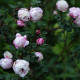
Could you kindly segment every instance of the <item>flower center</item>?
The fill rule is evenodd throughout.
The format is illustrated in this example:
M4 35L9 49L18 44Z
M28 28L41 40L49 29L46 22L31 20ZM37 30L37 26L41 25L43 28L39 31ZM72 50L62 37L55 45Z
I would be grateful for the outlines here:
M25 73L25 71L22 67L21 72L21 73Z

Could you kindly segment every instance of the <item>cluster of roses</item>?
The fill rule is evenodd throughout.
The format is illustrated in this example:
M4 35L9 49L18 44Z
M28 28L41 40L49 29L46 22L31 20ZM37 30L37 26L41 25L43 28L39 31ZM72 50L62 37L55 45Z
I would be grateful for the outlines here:
M7 50L4 54L4 59L3 57L0 61L0 66L4 69L8 69L12 67L15 73L19 75L20 77L24 77L29 71L30 70L29 66L29 62L28 61L19 59L17 60L13 63L13 58L12 60L13 55L9 52ZM42 53L38 52L33 53L37 56L35 57L38 57L38 61L40 61L44 58L43 57Z
M24 77L29 71L30 70L29 66L29 62L25 60L19 59L14 62L13 61L12 57L14 56L9 52L7 50L4 54L4 58L0 59L0 66L4 69L8 69L12 67L15 73L19 75L20 77ZM33 21L38 21L40 18L41 20L41 18L43 14L43 10L41 8L37 7L35 8L31 8L31 10L29 11L25 8L21 8L18 12L18 16L19 20L17 22L18 25L21 26L25 26L25 21L27 21L31 19ZM19 32L18 34L17 32L15 40L14 39L13 43L17 50L18 49L22 47L25 47L29 45L29 41L27 40L27 36L26 35L22 36ZM35 52L34 54L37 58L38 56L38 62L40 62L43 58L43 56L41 52ZM44 39L42 38L38 38L36 41L37 45L42 45L44 43ZM41 34L40 30L36 30L37 35Z
M69 10L69 11L67 15L68 16L69 16L74 19L74 23L78 25L79 27L80 25L80 8L75 7L71 7ZM69 7L68 3L64 0L59 0L56 4L57 9L60 11L65 12L68 8ZM55 12L54 10L53 14L57 14L56 10Z
M30 20L34 22L35 22L41 19L41 18L43 14L43 10L40 8L38 7L32 8L32 6L29 12L28 9L24 8L21 8L18 12L18 16L19 20L17 20L17 24L18 26L22 26L25 27L25 25L26 27L25 22Z

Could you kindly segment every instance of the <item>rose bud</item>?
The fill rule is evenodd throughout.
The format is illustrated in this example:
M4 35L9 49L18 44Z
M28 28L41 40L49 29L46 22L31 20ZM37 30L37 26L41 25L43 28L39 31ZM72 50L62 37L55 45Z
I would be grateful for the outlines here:
M54 15L57 15L58 13L55 9L53 12Z
M4 51L4 57L7 58L12 58L13 56L10 52L6 51L5 53Z
M42 38L38 38L36 42L37 42L37 45L43 45L44 41L44 39Z
M30 14L31 20L35 22L41 19L43 14L43 10L41 8L37 7L33 8L30 9Z
M36 30L36 34L38 35L42 33L41 32L40 30Z
M80 16L78 16L74 21L74 23L78 25L80 28Z
M69 10L68 16L72 16L70 17L75 18L79 16L80 14L80 9L75 7L73 7L69 9Z
M23 21L26 22L24 21L29 21L30 19L30 14L28 10L29 9L24 8L20 8L22 9L19 9L18 14L18 18Z
M21 77L23 77L28 73L30 69L29 66L29 62L24 60L16 60L13 65L13 69L15 73L16 74L17 74Z
M69 7L67 2L64 0L59 0L56 4L57 9L60 11L65 12L68 8Z
M20 26L25 27L26 26L24 22L20 20L17 20L17 25Z
M0 65L3 69L7 69L11 68L13 64L13 60L8 58L2 58L0 61Z
M33 53L37 56L35 57L38 57L38 61L40 61L44 58L43 57L42 53L38 52Z
M29 41L27 39L26 35L24 36L20 35L22 34L17 33L16 36L15 40L13 42L14 45L17 49L21 47L25 47L25 46L29 45Z

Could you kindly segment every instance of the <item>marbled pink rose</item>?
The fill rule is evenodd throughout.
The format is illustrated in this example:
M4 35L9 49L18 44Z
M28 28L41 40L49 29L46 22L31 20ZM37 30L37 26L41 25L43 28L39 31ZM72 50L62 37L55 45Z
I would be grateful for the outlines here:
M25 46L29 45L29 41L27 39L26 35L24 36L20 35L22 34L17 33L16 36L15 40L13 42L14 45L17 49L21 47L25 47Z
M78 18L76 17L80 16L80 8L73 7L69 9L68 17L69 16L71 16L73 18Z
M3 69L7 69L11 68L13 64L13 60L8 58L2 58L0 61L0 65Z
M30 14L28 10L29 9L23 8L22 8L18 10L18 18L23 21L26 22L24 21L29 21L30 19Z
M31 20L35 22L41 19L43 15L43 10L41 8L37 7L33 8L30 9L30 14Z
M13 69L15 73L16 74L17 74L21 77L23 77L28 73L30 69L29 66L29 62L24 60L16 60L13 65Z
M65 12L68 8L69 7L68 3L64 0L59 0L56 4L57 9L60 11Z

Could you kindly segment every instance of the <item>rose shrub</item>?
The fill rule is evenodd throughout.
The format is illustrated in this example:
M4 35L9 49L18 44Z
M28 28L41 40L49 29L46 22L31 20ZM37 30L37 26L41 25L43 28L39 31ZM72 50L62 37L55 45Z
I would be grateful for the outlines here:
M74 0L8 0L6 1L0 0L0 45L0 80L70 80L68 79L75 80L80 80L80 35L80 4L79 6L80 1Z

